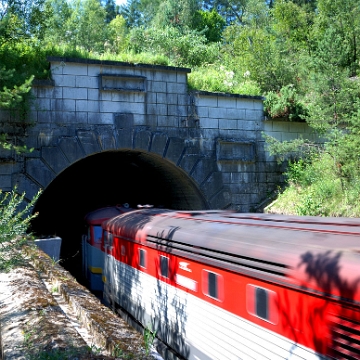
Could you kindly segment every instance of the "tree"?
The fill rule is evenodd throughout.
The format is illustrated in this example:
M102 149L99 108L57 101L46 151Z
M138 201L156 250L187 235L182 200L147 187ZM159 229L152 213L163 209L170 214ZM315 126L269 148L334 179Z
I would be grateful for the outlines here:
M119 7L117 6L116 5L114 0L106 0L104 7L106 12L106 23L110 23L117 15L119 11Z
M222 33L225 27L226 23L224 19L214 10L208 11L198 10L195 15L195 27L199 32L203 32L209 42L219 42L222 37Z
M45 6L47 10L49 15L45 22L46 23L46 27L44 39L47 42L51 44L56 44L58 45L66 43L68 35L68 26L67 26L72 14L72 10L69 4L66 0L46 0Z
M88 51L103 52L105 43L107 39L107 35L106 12L98 0L76 0L73 5L72 11L71 15L66 24L68 33L69 40L74 48L82 48Z
M127 37L128 30L127 28L125 19L120 15L118 15L110 22L109 27L109 40L111 44L113 52L118 53L125 50L126 49L128 44Z

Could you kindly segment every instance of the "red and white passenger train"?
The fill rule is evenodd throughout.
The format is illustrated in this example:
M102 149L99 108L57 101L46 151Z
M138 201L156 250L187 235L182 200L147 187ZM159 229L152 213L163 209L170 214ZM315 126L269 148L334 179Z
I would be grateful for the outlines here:
M360 219L282 216L263 214L244 214L221 211L173 211L161 209L149 209L133 210L113 207L98 210L87 215L88 233L83 240L84 271L92 290L106 290L112 293L115 303L147 327L156 330L157 337L185 359L272 359L360 359Z

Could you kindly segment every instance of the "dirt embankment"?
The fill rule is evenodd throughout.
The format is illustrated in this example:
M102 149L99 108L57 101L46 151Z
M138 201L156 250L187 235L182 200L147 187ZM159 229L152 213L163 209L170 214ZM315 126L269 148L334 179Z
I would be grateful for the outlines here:
M15 268L9 273L0 273L0 337L1 355L3 360L36 359L78 359L140 359L147 360L154 359L151 353L147 353L145 349L150 344L144 344L143 337L109 309L101 304L99 300L84 287L78 283L68 272L55 263L46 255L37 249L26 247L26 260L22 265Z

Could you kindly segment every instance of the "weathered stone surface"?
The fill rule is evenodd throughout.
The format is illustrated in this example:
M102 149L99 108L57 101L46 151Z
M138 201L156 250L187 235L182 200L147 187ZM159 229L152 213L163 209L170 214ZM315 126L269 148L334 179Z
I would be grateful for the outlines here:
M148 151L150 147L151 137L152 136L150 131L138 131L135 133L134 146L137 149L142 149L146 151Z
M8 112L0 111L0 123L1 131L8 133L15 144L25 143L35 151L20 158L12 153L0 155L6 159L15 159L18 165L13 167L12 174L21 180L24 188L29 187L29 182L46 187L54 176L75 162L102 151L117 150L142 151L159 155L180 168L197 183L213 206L231 205L235 209L249 209L256 201L260 202L267 194L261 193L259 189L269 188L269 183L274 185L283 179L274 158L270 157L264 144L263 132L280 140L297 138L303 134L310 139L314 136L304 124L284 122L264 121L263 110L263 97L258 97L198 91L188 93L187 74L189 69L82 59L50 58L52 82L36 82L32 91L35 101L30 114L34 126L25 128ZM244 178L255 173L262 174L255 178L256 185L251 195L247 186L238 186L238 178L229 174L244 174ZM6 173L0 179L0 188L10 188L10 174ZM225 184L228 190L220 190Z
M68 160L65 157L63 153L60 149L59 147L43 147L42 150L41 154L42 158L47 165L57 174L58 174L68 166L70 165Z
M151 146L151 152L155 153L161 156L164 156L165 151L168 139L168 137L166 134L158 132L157 132L153 134L153 136Z
M83 148L86 155L88 155L93 154L100 151L101 150L96 135L94 131L80 130L77 133L78 138L82 147Z
M184 151L184 139L176 138L170 138L169 141L168 146L165 157L170 161L177 165L180 160L182 155Z
M102 150L109 150L116 149L116 142L114 134L114 129L110 126L104 125L102 126L97 126L96 129L97 138Z
M79 159L84 157L86 155L85 154L78 141L77 137L64 137L59 139L59 146L71 164L72 163L73 163Z

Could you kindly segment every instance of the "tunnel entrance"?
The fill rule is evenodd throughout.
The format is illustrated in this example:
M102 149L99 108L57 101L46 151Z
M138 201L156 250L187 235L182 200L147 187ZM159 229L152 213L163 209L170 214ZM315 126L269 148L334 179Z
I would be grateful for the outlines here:
M98 153L87 157L73 164L58 175L45 189L38 200L34 208L34 212L38 212L38 217L33 221L31 229L35 236L40 237L60 236L63 240L61 251L62 265L76 277L79 278L81 266L81 238L84 228L84 217L88 212L103 207L127 203L134 208L139 204L149 204L159 207L181 210L191 210L208 209L208 203L194 181L181 169L158 155L138 150L119 150Z

